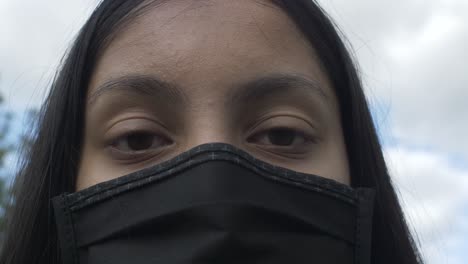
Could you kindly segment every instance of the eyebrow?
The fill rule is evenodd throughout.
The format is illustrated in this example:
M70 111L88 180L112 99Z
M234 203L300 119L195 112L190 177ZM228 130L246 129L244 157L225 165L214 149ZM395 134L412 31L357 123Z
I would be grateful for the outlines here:
M105 94L121 91L121 92L136 93L145 96L150 96L156 98L163 98L166 102L178 105L187 106L188 101L185 95L178 86L170 82L166 82L154 76L144 75L127 75L107 81L98 87L95 92L91 94L88 100L88 105L93 105L97 99Z
M276 73L268 75L240 84L238 89L231 89L226 99L226 103L227 107L234 107L237 105L242 104L246 105L251 103L260 101L267 96L272 97L287 97L294 93L298 93L308 98L312 97L316 98L317 96L327 103L329 102L329 98L317 81L313 80L301 75L291 74Z
M238 86L230 90L225 98L225 104L227 108L232 108L257 102L268 96L274 96L278 97L283 96L287 96L298 92L307 97L311 96L316 97L318 96L328 102L329 98L320 85L316 81L301 75L292 74L274 73L238 84L233 84L233 86ZM112 92L120 91L163 99L166 104L174 105L182 108L188 105L189 101L182 88L173 83L161 80L155 76L149 75L128 75L109 80L100 86L89 97L88 104L93 105L99 97Z

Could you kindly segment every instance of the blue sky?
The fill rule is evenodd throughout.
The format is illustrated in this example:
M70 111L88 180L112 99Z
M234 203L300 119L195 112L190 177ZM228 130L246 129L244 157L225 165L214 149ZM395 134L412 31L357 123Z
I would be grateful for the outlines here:
M465 263L468 258L468 146L468 103L468 76L466 63L468 59L468 0L405 0L383 1L361 0L318 0L345 33L360 68L365 88L379 132L391 173L410 223L420 239L422 250L428 264ZM17 134L29 126L21 116L25 109L38 107L46 94L48 85L62 55L75 34L95 6L97 0L42 0L0 0L0 91L6 99L5 109L17 113L13 130ZM13 169L16 156L10 156L8 171Z

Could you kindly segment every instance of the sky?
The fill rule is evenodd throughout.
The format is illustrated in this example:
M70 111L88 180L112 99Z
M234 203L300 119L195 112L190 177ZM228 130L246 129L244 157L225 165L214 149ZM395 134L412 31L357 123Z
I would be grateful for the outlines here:
M386 1L364 0L318 0L340 29L358 65L384 148L385 157L411 229L417 238L427 264L459 264L468 258L468 161L468 76L466 63L468 59L468 0L400 0ZM6 100L2 109L17 113L12 130L18 134L29 126L22 114L26 109L38 107L44 98L60 59L79 29L96 5L97 0L0 0L0 92ZM15 162L15 156L11 155L6 164L13 169Z

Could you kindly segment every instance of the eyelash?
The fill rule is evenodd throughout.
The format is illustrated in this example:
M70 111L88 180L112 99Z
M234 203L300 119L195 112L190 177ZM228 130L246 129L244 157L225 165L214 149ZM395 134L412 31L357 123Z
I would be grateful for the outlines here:
M316 142L315 137L304 131L303 130L290 127L286 126L276 126L278 127L273 127L266 129L260 131L248 138L257 138L262 135L268 135L268 132L278 131L282 131L293 132L294 138L294 140L298 136L302 137L305 141L306 142L310 143L311 142ZM288 145L283 147L279 146L275 146L275 148L292 148Z
M110 144L111 151L117 159L122 160L142 159L146 157L157 155L156 153L160 153L165 146L152 148L154 144L154 140L167 142L168 141L173 142L167 137L159 133L155 133L154 131L139 130L135 130L119 136L112 140ZM254 134L247 139L248 143L250 138L257 139L264 135L268 135L268 133L275 131L285 131L288 133L292 133L293 137L293 143L298 137L302 137L305 141L299 145L301 146L295 146L294 144L285 146L280 146L272 144L254 144L257 146L262 146L267 148L276 150L291 154L306 152L306 148L311 144L316 143L316 138L310 134L300 129L294 128L287 126L275 126L260 131ZM130 137L137 136L139 135L150 136L152 144L148 149L132 151L134 150L127 151L118 149L117 145L123 140L125 145L128 146Z
M145 156L148 154L153 154L161 151L157 149L161 149L165 145L154 148L153 149L154 141L155 140L167 142L167 137L159 133L155 133L154 131L144 130L134 130L125 134L118 136L110 142L109 146L113 155L118 157L116 159L130 159L133 157ZM151 146L145 149L141 150L122 150L118 148L119 143L123 143L129 147L129 139L134 136L139 136L140 140L142 136L150 136L152 141Z

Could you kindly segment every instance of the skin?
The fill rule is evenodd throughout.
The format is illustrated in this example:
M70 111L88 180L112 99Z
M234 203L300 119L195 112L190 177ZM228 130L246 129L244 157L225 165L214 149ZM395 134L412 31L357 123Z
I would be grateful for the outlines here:
M180 0L171 1L152 7L117 34L99 59L88 88L88 103L86 107L85 137L76 185L78 190L118 177L167 160L195 146L210 142L223 142L232 144L267 162L300 172L314 174L350 185L349 169L336 96L329 80L322 68L313 48L283 11L265 1L239 0L235 1L227 0L205 1ZM230 95L241 90L243 84L272 75L291 76L307 80L316 86L306 89L297 89L281 93L271 93L242 104L229 104ZM118 79L133 80L135 76L154 78L178 87L183 95L183 102L170 102L171 97L158 95L150 88L143 92L129 84L116 85ZM282 145L271 139L271 128L286 127L291 129L283 135L289 143ZM108 83L114 83L111 89L102 89ZM301 133L309 135L311 140L306 139Z

